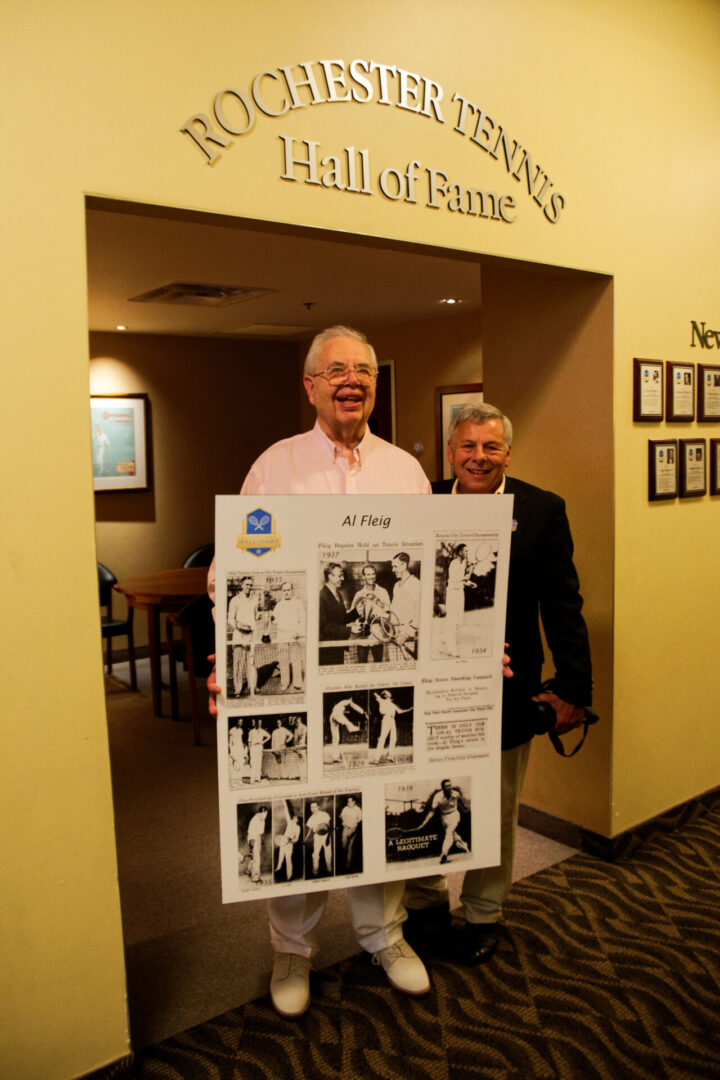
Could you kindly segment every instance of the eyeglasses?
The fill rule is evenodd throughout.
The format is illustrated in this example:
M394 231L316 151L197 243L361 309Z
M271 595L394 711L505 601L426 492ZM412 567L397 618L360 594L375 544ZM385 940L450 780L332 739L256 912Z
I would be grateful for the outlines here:
M378 373L376 368L369 364L362 364L354 365L338 363L334 363L324 370L311 375L314 379L321 376L327 379L330 385L341 385L350 373L354 374L360 384L369 385L377 381Z

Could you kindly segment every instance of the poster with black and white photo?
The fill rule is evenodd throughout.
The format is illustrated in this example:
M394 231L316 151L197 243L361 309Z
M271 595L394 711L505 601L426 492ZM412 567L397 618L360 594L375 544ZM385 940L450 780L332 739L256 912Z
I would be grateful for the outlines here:
M472 856L471 796L472 780L468 775L457 778L448 776L440 779L405 782L394 785L387 784L385 792L386 852L387 864L412 863L439 869L444 866L459 870Z
M499 780L502 672L512 497L386 496L223 496L216 499L216 634L218 697L218 772L223 903L407 878L433 872L495 865L499 857Z

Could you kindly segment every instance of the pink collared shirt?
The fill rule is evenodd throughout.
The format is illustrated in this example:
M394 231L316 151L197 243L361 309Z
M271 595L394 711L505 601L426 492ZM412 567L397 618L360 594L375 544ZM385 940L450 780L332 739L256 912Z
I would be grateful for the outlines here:
M354 450L352 464L323 432L317 422L312 430L277 442L264 451L252 466L243 483L240 494L431 494L431 486L420 465L409 453L372 434L369 429ZM208 575L208 591L213 601L215 597L215 564L214 559Z
M241 494L427 494L431 491L429 482L418 462L407 452L377 437L368 430L353 452L353 461L349 462L345 456L324 433L317 422L312 430L280 441L268 448L253 464L241 488Z

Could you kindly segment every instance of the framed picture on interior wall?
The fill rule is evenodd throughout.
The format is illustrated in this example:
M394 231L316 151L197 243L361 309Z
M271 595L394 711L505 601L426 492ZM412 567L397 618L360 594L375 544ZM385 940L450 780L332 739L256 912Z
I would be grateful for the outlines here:
M378 360L378 377L376 387L375 405L367 425L373 433L391 443L396 443L396 421L394 359Z
M666 421L685 422L695 420L695 365L691 364L668 362L666 366Z
M710 495L720 495L720 438L713 438L709 440L708 452L709 454L709 491Z
M634 366L633 379L633 421L655 422L662 421L664 413L663 409L664 399L663 361L646 360L635 358L633 362Z
M648 440L648 497L650 501L673 499L678 496L678 451L677 440Z
M697 419L701 422L720 422L720 366L714 365L698 364L698 384Z
M94 395L90 398L93 469L93 484L96 492L134 491L149 490L150 484L148 461L148 426L149 404L147 393L132 393L124 396Z
M679 494L681 498L695 497L705 495L707 490L707 451L705 439L680 439L679 443L680 471L679 470L680 483Z
M436 387L435 392L436 436L436 475L438 479L450 479L453 475L452 469L447 459L446 450L450 425L455 416L467 405L483 402L483 383L473 383L460 385Z

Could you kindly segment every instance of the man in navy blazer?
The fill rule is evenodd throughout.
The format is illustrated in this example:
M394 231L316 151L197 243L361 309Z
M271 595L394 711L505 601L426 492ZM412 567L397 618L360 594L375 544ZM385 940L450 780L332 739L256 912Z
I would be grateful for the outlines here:
M461 897L466 919L466 938L462 950L465 961L476 965L490 958L497 947L503 902L510 888L519 802L533 735L533 698L549 702L556 714L555 732L561 734L583 723L585 707L591 704L592 678L587 629L581 613L582 599L573 560L573 543L563 500L557 495L506 475L512 444L512 425L500 410L489 404L468 405L455 418L449 431L448 454L456 479L433 484L434 493L475 494L513 494L514 500L505 634L514 675L503 686L501 777L501 866L466 872ZM412 924L439 925L448 920L447 883L441 876L408 882L405 900ZM541 693L543 654L539 618L542 622L556 670L552 693Z
M351 638L352 630L348 623L357 623L358 617L356 612L347 610L340 588L345 577L342 567L339 563L331 562L323 569L325 581L319 595L319 641L341 641ZM344 663L345 651L344 646L320 648L320 665L335 665Z

